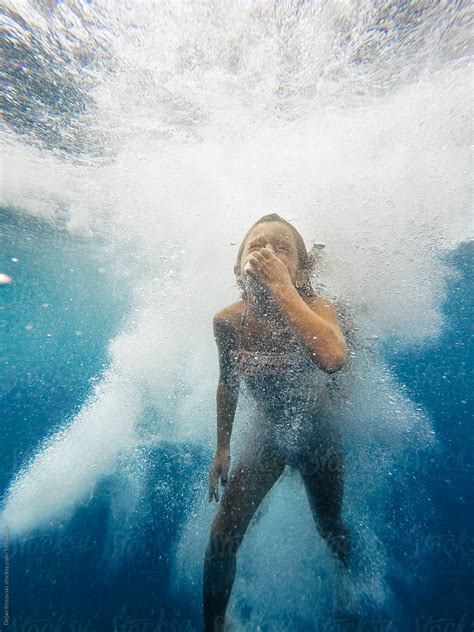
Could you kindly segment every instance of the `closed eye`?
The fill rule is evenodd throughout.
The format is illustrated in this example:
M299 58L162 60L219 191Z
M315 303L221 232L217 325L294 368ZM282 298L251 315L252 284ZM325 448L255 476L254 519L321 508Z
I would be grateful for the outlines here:
M287 253L291 253L292 249L290 245L286 243L280 243L282 244L277 244L272 248L275 250L281 251ZM255 251L255 250L259 250L265 247L267 243L258 243L257 241L257 243L250 246L247 250L248 253Z

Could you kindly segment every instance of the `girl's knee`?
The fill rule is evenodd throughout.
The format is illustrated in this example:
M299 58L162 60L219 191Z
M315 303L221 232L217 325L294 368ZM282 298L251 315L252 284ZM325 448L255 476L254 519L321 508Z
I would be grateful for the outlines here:
M208 546L208 551L214 555L221 557L232 556L236 554L243 538L243 533L238 529L236 525L230 522L218 514L213 522Z
M335 520L330 519L324 520L320 520L320 532L323 538L331 545L333 545L338 548L345 546L349 546L350 534L348 528L340 517L339 519Z
M351 552L351 540L349 530L341 518L337 520L320 521L320 532L322 537L324 538L332 552L336 554L341 560L348 560Z
M211 533L207 549L207 555L212 557L223 558L235 556L241 544L242 538L232 533L224 533L211 531Z
M330 510L327 507L324 511L320 511L314 516L317 529L320 534L324 539L333 538L345 535L348 531L342 518L341 511L336 509Z

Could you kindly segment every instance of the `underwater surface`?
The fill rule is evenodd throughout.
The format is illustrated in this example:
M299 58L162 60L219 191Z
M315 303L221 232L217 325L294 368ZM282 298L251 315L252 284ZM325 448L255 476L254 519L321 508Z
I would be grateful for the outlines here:
M316 276L327 294L344 303L358 331L349 382L339 412L343 424L346 465L344 515L354 537L354 583L345 615L334 613L335 565L315 528L300 478L289 467L259 509L240 550L228 617L236 630L465 632L473 629L474 543L472 411L473 407L473 287L471 105L469 55L470 21L467 3L357 2L17 2L5 4L5 82L1 203L0 271L12 280L0 287L1 348L0 479L2 493L3 569L2 629L19 631L82 630L147 631L201 630L202 561L216 506L207 502L207 476L215 445L215 391L218 373L211 315L240 296L231 271L238 247L248 227L263 213L276 211L296 225L308 243L325 242ZM238 407L232 442L239 445L248 413L244 403Z

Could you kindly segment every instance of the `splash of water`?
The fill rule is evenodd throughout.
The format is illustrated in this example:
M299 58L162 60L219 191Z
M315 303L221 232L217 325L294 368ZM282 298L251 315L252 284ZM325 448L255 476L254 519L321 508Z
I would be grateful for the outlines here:
M344 301L354 316L360 340L373 349L356 355L347 394L339 409L352 455L348 465L346 512L376 554L371 582L378 582L386 562L377 535L382 526L366 516L390 483L395 464L408 449L426 445L432 438L429 420L390 374L372 341L396 338L399 345L421 344L438 336L444 324L440 309L451 273L440 255L469 238L470 193L469 164L470 76L465 57L468 26L461 6L397 12L388 5L350 3L236 2L150 5L146 11L139 4L115 5L113 11L106 2L31 5L27 2L10 2L7 12L9 62L23 60L8 76L3 203L75 233L99 237L107 243L111 270L133 287L133 308L124 331L110 344L110 367L80 413L35 453L8 489L3 517L16 533L42 525L72 509L102 475L113 473L117 457L138 444L164 440L212 443L216 365L210 323L212 313L238 296L231 269L242 235L257 216L275 210L297 225L309 243L319 240L327 244L317 272L329 295ZM181 583L195 586L210 511L201 500L185 528L178 553ZM264 536L279 539L273 524L290 531L291 501L282 484L279 500L259 523L245 560L264 573L271 563L255 554ZM297 525L308 547L313 538L306 515ZM138 429L145 410L154 410L153 421ZM297 567L301 547L285 548ZM243 583L235 586L237 595L247 592ZM25 98L33 90L36 98L25 106Z

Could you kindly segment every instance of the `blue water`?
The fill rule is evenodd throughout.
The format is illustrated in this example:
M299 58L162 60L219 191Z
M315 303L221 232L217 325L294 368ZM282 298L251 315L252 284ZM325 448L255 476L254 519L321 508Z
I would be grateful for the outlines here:
M308 243L324 242L316 270L330 295L346 302L362 342L355 355L356 372L343 415L347 470L344 512L354 538L354 587L345 614L332 610L335 574L327 548L315 530L300 480L288 469L257 513L238 557L237 576L229 609L235 631L396 632L470 632L474 629L473 378L473 245L470 224L472 208L472 103L469 53L473 25L467 3L273 1L265 0L142 2L11 0L1 14L5 22L2 185L0 192L0 273L10 275L12 283L0 286L0 511L11 519L8 561L4 545L3 579L8 571L9 624L0 616L2 628L17 632L88 631L144 632L201 630L202 559L215 506L207 505L207 478L215 441L215 387L217 372L211 315L238 296L231 272L240 238L258 216L275 210L297 224ZM238 422L232 441L243 433Z
M110 500L128 491L120 474L101 480L92 494L61 527L28 532L11 542L10 560L11 630L49 630L46 623L55 621L61 630L197 630L200 626L200 586L196 584L192 598L183 599L171 588L175 550L185 520L213 455L211 451L195 445L163 443L159 448L142 448L147 462L146 483L131 524L110 519ZM463 244L450 254L448 262L460 273L450 286L443 308L447 323L441 336L431 346L400 352L395 341L385 344L384 357L414 399L428 410L441 445L436 451L419 451L414 462L402 465L413 473L413 495L421 494L418 515L403 516L403 499L397 498L396 486L380 502L379 511L385 515L387 529L378 535L395 558L409 563L410 574L389 573L386 579L394 596L378 610L372 603L356 618L337 621L304 619L290 629L367 630L469 630L474 616L472 599L474 556L472 486L472 376L473 356L472 337L473 305L472 270L474 250L472 244ZM1 288L4 343L2 350L2 453L1 484L3 490L45 437L78 411L106 363L108 342L117 333L128 306L126 288L117 286L104 274L90 274L101 267L101 249L96 245L45 228L41 222L16 217L7 209L3 209L2 270L14 278L13 284ZM280 629L276 620L263 629Z

